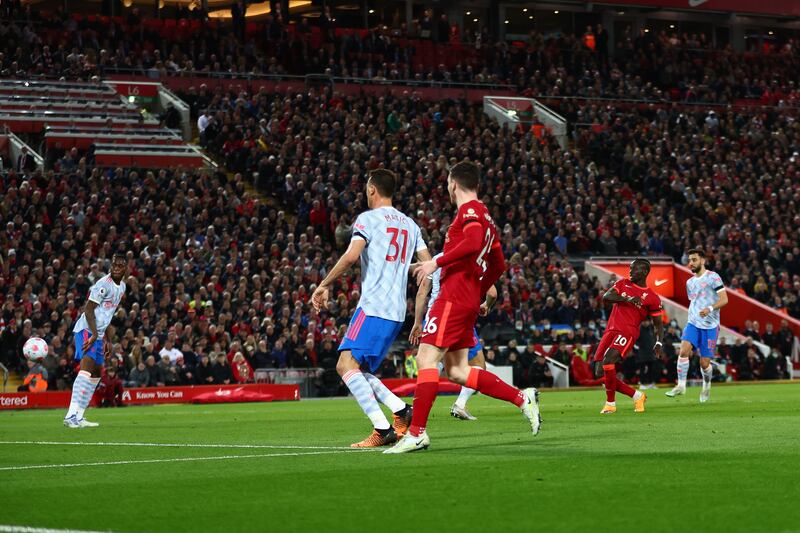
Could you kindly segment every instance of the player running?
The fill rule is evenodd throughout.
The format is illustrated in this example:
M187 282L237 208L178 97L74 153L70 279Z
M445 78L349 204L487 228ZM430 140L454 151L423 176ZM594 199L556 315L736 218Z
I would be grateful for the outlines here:
M720 309L728 304L728 297L721 277L716 273L705 268L705 252L701 249L695 248L688 251L689 267L694 276L686 281L686 289L690 304L687 323L682 336L677 366L678 384L666 394L670 398L686 393L686 381L691 357L695 349L699 352L701 371L703 382L699 400L703 404L710 398L710 390L713 371L711 360L715 353L716 344L720 323Z
M84 418L84 414L100 381L101 373L105 358L105 354L110 352L111 344L104 342L105 331L110 324L125 293L126 286L123 280L127 270L127 262L123 254L113 254L110 273L99 280L90 288L88 299L83 312L76 323L73 330L75 342L75 361L80 361L80 370L73 384L70 405L63 424L69 428L97 427L99 423L89 422Z
M426 449L431 442L426 432L427 421L438 390L439 376L438 363L444 358L446 372L450 380L496 398L510 402L520 408L529 421L533 435L539 434L540 421L537 389L520 390L507 384L488 371L468 365L467 352L474 345L473 330L483 297L499 278L505 269L505 262L500 245L496 240L496 229L485 205L477 199L480 171L475 162L463 161L453 166L448 177L448 190L451 201L458 209L455 219L448 230L443 253L438 259L423 262L414 271L419 285L438 268L442 268L440 293L429 312L417 357L419 370L415 392L411 425L403 438L393 447L383 453L403 453Z
M624 358L639 336L641 322L648 316L659 317L663 314L661 301L657 294L646 286L646 281L651 269L650 261L639 258L630 263L630 279L620 279L604 294L603 301L614 304L605 332L598 345L594 358L598 376L598 366L601 361L605 380L606 402L600 414L612 414L616 412L615 394L618 391L633 398L635 412L644 412L647 397L643 392L637 391L617 378L616 364ZM654 319L656 340L654 350L657 357L662 355L663 324L660 318Z
M427 302L427 311L429 312L440 292L441 267L430 276L426 277L419 286L416 298L415 311L415 321L409 336L409 342L413 345L418 345L421 333L427 320L424 316ZM450 415L457 419L473 421L478 419L467 411L466 405L470 397L474 394L475 390L468 387L462 386L458 397L450 410ZM482 345L476 327L473 331L474 344L468 351L468 365L485 369L486 365ZM486 301L481 305L480 316L486 316L497 298L497 289L491 285L486 295ZM437 259L443 254L439 254L433 258ZM430 291L430 300L427 299Z
M431 258L416 222L391 206L396 184L395 173L384 169L370 171L366 187L366 193L369 210L359 215L355 221L349 247L312 295L312 304L317 311L326 306L332 283L361 258L362 291L358 306L339 348L337 371L364 412L374 425L374 431L361 442L353 443L351 447L377 447L393 443L405 433L411 421L411 407L395 395L373 374L381 365L389 348L402 327L406 314L406 295L409 269L414 252L419 260L426 261ZM394 414L392 428L377 401L387 406ZM360 365L365 365L370 371L362 373Z

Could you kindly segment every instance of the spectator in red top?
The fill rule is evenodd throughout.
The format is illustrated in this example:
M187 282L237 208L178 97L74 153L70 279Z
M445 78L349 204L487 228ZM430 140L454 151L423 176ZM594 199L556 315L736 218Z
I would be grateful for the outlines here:
M314 200L309 217L311 224L315 230L321 233L325 232L327 217L327 213L324 207L319 200Z
M232 367L234 380L238 383L249 383L254 381L254 374L252 368L245 358L242 352L238 352L234 355Z
M122 397L123 393L123 386L122 382L117 375L117 369L113 366L107 368L105 373L102 378L96 394L99 396L100 403L100 407L120 407L124 406Z

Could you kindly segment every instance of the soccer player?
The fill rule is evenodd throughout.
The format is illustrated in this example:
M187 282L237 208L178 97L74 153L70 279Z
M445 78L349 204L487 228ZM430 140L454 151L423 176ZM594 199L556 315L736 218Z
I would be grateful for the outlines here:
M344 338L340 344L337 371L361 408L373 424L374 430L367 438L350 446L354 447L376 447L394 443L406 431L411 420L411 407L395 395L373 374L381 365L389 348L402 327L406 314L406 295L409 269L414 252L420 261L430 260L431 256L416 223L391 205L396 185L395 174L388 170L378 169L370 172L366 187L366 193L369 210L359 215L354 223L350 246L313 293L312 304L316 310L326 307L332 283L361 258L361 297ZM380 408L378 400L394 413L392 427ZM367 366L369 372L361 372L361 365Z
M419 286L416 298L415 313L415 321L409 336L409 342L413 345L418 345L420 336L427 319L422 317L426 309L426 299L427 301L427 312L432 307L440 291L441 267L430 276L426 277ZM462 386L458 397L451 408L450 413L454 418L472 421L478 419L467 411L466 404L470 397L474 394L475 390L468 387ZM481 342L476 327L473 331L474 344L468 351L468 365L485 369L486 365ZM486 295L486 301L481 305L480 316L486 316L497 298L497 289L491 285ZM433 258L437 259L443 254L439 254ZM430 300L427 299L430 291Z
M97 281L90 289L84 311L76 323L73 330L75 342L75 360L80 362L80 370L73 384L70 406L64 420L64 425L69 428L97 427L99 424L87 421L83 416L99 383L106 353L110 352L111 344L104 343L104 335L125 293L126 286L123 280L127 270L127 262L123 254L113 254L110 273Z
M620 279L604 294L603 301L613 304L606 330L598 345L594 358L596 372L601 361L605 381L606 401L600 414L612 414L616 412L615 394L618 391L633 399L635 412L645 412L646 395L617 379L616 364L624 358L639 336L641 322L649 315L653 317L656 330L654 352L658 358L662 355L663 324L660 318L663 313L661 301L657 294L646 286L646 281L651 269L650 261L639 258L630 263L629 279Z
M439 375L438 363L444 358L446 372L450 380L493 397L507 401L517 406L528 420L533 434L538 434L541 423L536 389L520 390L507 384L488 371L468 365L467 352L474 343L473 333L483 297L499 278L505 269L505 263L494 223L485 205L477 197L480 173L477 163L463 161L453 166L448 177L448 190L451 201L458 209L455 219L448 230L443 253L438 259L423 262L415 270L416 282L421 283L438 268L442 268L440 293L429 312L417 357L419 371L415 392L411 425L401 440L385 453L403 453L426 449L431 442L426 432L427 420L438 391Z
M686 281L687 294L690 301L687 324L682 335L677 368L678 384L666 394L669 398L684 394L686 390L686 381L691 357L695 349L699 352L701 371L703 382L699 400L703 404L710 398L711 379L714 374L710 359L714 356L720 323L720 309L728 304L728 297L721 277L716 273L705 268L705 253L700 247L688 250L688 265L694 276Z

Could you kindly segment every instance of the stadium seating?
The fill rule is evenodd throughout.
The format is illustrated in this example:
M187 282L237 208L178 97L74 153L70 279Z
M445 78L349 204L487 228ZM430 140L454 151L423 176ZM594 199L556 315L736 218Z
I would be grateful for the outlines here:
M679 260L689 245L702 244L716 251L717 270L737 289L800 317L800 244L797 240L795 151L800 152L793 122L796 93L790 81L798 58L795 50L758 54L735 54L664 35L629 38L611 60L584 48L572 35L550 40L534 33L527 45L500 43L480 49L464 44L446 45L366 31L336 31L336 41L314 48L319 31L302 36L289 26L280 42L259 42L254 57L231 56L236 65L215 64L206 56L162 57L160 50L181 44L177 32L199 25L146 20L135 28L124 21L77 17L45 23L39 44L58 57L46 73L81 79L128 69L159 76L180 75L183 71L245 68L259 73L327 72L332 75L442 83L513 83L523 94L541 97L569 120L573 146L563 151L550 137L503 129L486 118L479 106L458 101L423 102L414 96L343 96L326 87L301 93L226 91L221 87L185 95L194 115L211 108L215 121L202 140L235 178L218 173L108 169L117 166L177 167L200 155L182 148L152 121L124 118L132 115L105 84L0 82L0 121L16 131L44 130L45 146L84 149L95 139L94 164L76 172L69 152L52 181L39 176L31 182L66 203L45 209L48 220L61 225L46 243L65 257L52 274L54 285L43 299L44 272L26 294L22 278L3 310L4 319L35 320L36 330L64 331L78 308L49 321L37 316L34 303L61 300L53 312L79 300L92 268L88 260L65 265L72 250L103 251L91 235L114 225L113 246L132 250L132 304L118 328L149 337L134 351L132 339L122 337L119 350L127 364L157 352L164 337L174 334L196 353L231 352L249 345L248 357L306 367L318 360L322 338L337 339L357 300L357 270L341 283L331 310L318 317L307 304L311 288L334 263L355 214L366 207L360 194L362 173L383 163L402 179L397 206L418 219L433 250L441 249L450 207L444 187L447 165L466 155L481 161L486 171L486 200L500 229L510 268L500 283L500 301L487 320L496 342L596 342L606 316L598 301L604 288L567 260L593 254L665 254ZM17 251L12 264L36 268L36 220L12 211L4 220L20 219L2 244ZM82 51L100 56L94 64L58 49L58 40L98 31L99 25L114 22L119 30L106 56L86 43ZM113 214L82 194L78 182L89 175L111 187L109 199L153 206L139 212L128 206ZM227 36L227 28L212 23L202 36L211 51ZM5 174L2 190L29 196L16 175ZM268 207L244 191L250 179L275 207ZM732 210L710 213L704 206L727 197ZM292 43L291 54L270 56L285 43ZM285 339L286 353L272 355L279 337ZM724 112L721 103L736 103L741 113ZM779 110L753 109L753 104L784 106ZM780 214L768 219L763 200ZM55 352L70 354L66 337ZM130 54L110 53L123 43ZM553 329L552 324L572 325L572 331ZM39 67L32 63L22 67L33 74ZM124 227L130 214L135 228ZM265 353L255 348L265 339ZM256 24L248 32L265 31Z

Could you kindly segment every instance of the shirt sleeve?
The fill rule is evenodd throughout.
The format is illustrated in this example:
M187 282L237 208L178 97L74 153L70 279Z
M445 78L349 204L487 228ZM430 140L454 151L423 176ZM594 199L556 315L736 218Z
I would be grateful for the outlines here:
M98 283L90 287L89 300L99 305L103 303L108 298L110 293L109 289L106 284L102 283Z
M714 291L717 292L721 291L725 288L721 278L718 273L714 273L713 277L711 281L711 285Z
M661 316L663 313L663 309L662 304L660 298L656 294L652 294L649 303L648 308L650 316Z
M462 205L458 212L458 218L460 221L462 232L469 225L473 223L481 224L481 219L480 214L475 211L472 207L466 207Z
M370 242L372 237L370 229L368 224L367 217L363 216L366 214L360 214L357 218L354 224L353 224L351 241L357 239L364 240L368 245Z

